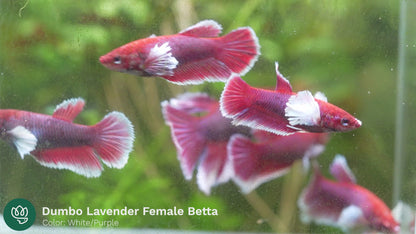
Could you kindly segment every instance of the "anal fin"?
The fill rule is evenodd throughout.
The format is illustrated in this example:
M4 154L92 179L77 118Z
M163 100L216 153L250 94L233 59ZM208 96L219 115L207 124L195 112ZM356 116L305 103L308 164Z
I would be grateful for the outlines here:
M89 146L81 146L77 147L66 147L50 149L44 149L36 150L31 153L35 158L41 165L53 168L62 169L67 169L72 171L78 174L83 175L87 177L98 177L103 169L101 164L99 160L94 152L93 148Z

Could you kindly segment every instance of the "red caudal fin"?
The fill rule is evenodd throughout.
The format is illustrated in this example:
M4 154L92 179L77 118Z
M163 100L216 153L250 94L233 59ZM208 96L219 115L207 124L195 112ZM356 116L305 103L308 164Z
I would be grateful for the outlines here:
M250 27L245 27L234 30L228 34L221 38L224 44L223 51L218 57L219 60L227 65L227 66L232 72L241 76L248 72L257 60L257 59L260 54L260 46L257 37L254 32Z
M133 126L130 122L125 115L119 112L111 112L104 117L99 123L94 126L98 131L97 138L93 145L94 149L105 164L110 167L123 168L127 162L129 154L132 150L134 138L134 133Z
M220 109L223 116L229 118L237 118L243 114L248 111L252 101L250 97L251 87L243 80L240 77L236 76L230 79L227 83L222 93L220 100Z
M247 27L235 30L224 36L216 40L218 49L215 53L215 55L201 59L189 61L183 64L179 64L172 74L162 75L160 76L173 83L182 85L191 84L200 84L206 81L211 82L225 82L233 75L243 75L251 69L260 54L258 40L252 29ZM184 35L188 35L197 36L205 26L212 31L207 31L208 35L212 36L220 30L212 23L203 21L202 28L194 28L182 33Z
M203 112L207 112L213 109L214 108L218 108L218 101L212 98L205 93L184 93L175 98L170 99L169 104L172 107L179 110L184 111L189 114L195 114Z
M251 141L249 138L239 134L235 134L230 140L227 148L228 150L228 156L231 162L234 172L233 180L240 188L243 193L249 193L260 185L266 182L281 176L287 173L293 163L286 160L278 160L282 157L279 155L275 155L271 157L269 152L261 144L257 144Z
M211 191L211 187L215 186L219 184L227 182L233 175L233 171L227 157L227 140L222 142L212 142L207 144L202 157L201 162L198 168L197 179L198 186L205 194L209 195Z
M203 153L206 144L206 140L202 134L198 130L196 121L194 121L194 116L187 113L183 110L175 108L173 104L165 101L161 104L164 118L166 123L171 129L171 135L174 143L176 147L179 161L184 175L187 180L190 180L192 178L194 169L199 162Z
M41 149L37 149L30 152L41 165L53 168L62 169L67 169L84 176L89 177L99 177L103 169L101 161L109 167L122 168L127 162L129 153L131 152L134 138L133 127L129 120L122 113L116 112L112 112L104 117L102 121L92 127L97 134L92 145L83 145L62 147Z
M41 165L46 166L52 168L63 169L67 169L72 171L78 174L83 175L87 177L99 177L103 168L97 156L94 152L93 148L89 146L80 146L78 147L65 147L51 149L37 150L30 152L34 157Z

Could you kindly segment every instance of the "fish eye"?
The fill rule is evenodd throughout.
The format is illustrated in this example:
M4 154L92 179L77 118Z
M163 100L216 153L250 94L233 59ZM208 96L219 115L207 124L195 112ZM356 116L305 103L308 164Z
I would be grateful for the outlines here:
M113 63L118 65L121 64L121 60L120 56L117 56L113 58Z
M348 119L344 118L341 119L341 124L344 126L349 126L349 122L350 122Z

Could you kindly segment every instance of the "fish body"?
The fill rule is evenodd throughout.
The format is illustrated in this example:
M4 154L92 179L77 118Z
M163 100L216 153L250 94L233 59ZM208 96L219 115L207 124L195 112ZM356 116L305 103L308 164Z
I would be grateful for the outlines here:
M100 57L100 62L109 69L141 76L156 76L161 77L175 84L199 84L205 81L225 81L234 74L244 75L251 68L260 53L259 48L258 40L254 32L251 28L247 27L237 29L222 37L218 37L222 29L220 25L214 21L210 20L204 20L175 35L159 36L154 36L134 41L115 49L107 54Z
M234 175L233 179L240 187L243 193L249 193L261 184L273 179L281 176L287 173L295 161L299 160L303 160L305 168L308 168L310 159L315 157L322 153L329 138L328 133L296 133L286 136L278 135L260 130L256 130L251 138L238 134L234 135L231 139L228 146L228 155L233 165Z
M0 137L15 147L22 158L28 154L32 155L40 164L48 167L71 170L79 174L89 177L98 177L103 169L101 161L109 167L122 168L127 162L129 153L131 152L134 139L133 127L129 120L121 112L112 112L105 116L102 121L92 126L76 124L71 121L81 112L85 104L84 100L80 98L66 100L58 106L52 116L43 114L19 110L10 109L0 110Z
M195 167L198 170L197 181L199 187L205 194L210 194L211 187L228 181L232 177L233 172L227 156L227 145L231 136L237 133L244 135L250 135L250 129L242 126L234 126L229 119L224 118L219 111L219 103L205 94L198 93L194 94L187 93L167 101L162 102L162 110L166 123L171 129L171 135L177 150L178 156L184 176L188 181L192 178Z
M313 178L310 183L303 191L298 203L302 213L304 221L315 221L315 222L339 227L345 230L366 231L372 230L391 233L396 233L400 230L400 226L393 217L391 212L384 202L373 193L365 188L355 184L355 178L349 168L343 156L337 156L331 166L331 173L338 180L335 181L324 178L316 168Z
M361 126L361 122L357 119L342 109L328 102L325 96L319 92L314 96L308 91L293 92L289 81L281 75L278 69L278 65L276 62L277 85L275 90L268 90L251 87L239 77L235 76L228 81L221 96L221 111L224 116L228 118L232 118L234 124L247 126L281 135L288 135L298 131L309 132L341 132L353 130Z

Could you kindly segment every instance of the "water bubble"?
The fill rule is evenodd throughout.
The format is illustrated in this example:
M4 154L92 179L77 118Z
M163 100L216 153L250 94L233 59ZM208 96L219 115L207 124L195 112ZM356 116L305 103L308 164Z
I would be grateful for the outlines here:
M369 89L367 93L370 95L371 93L371 91Z
M394 68L390 68L390 71L394 71Z

